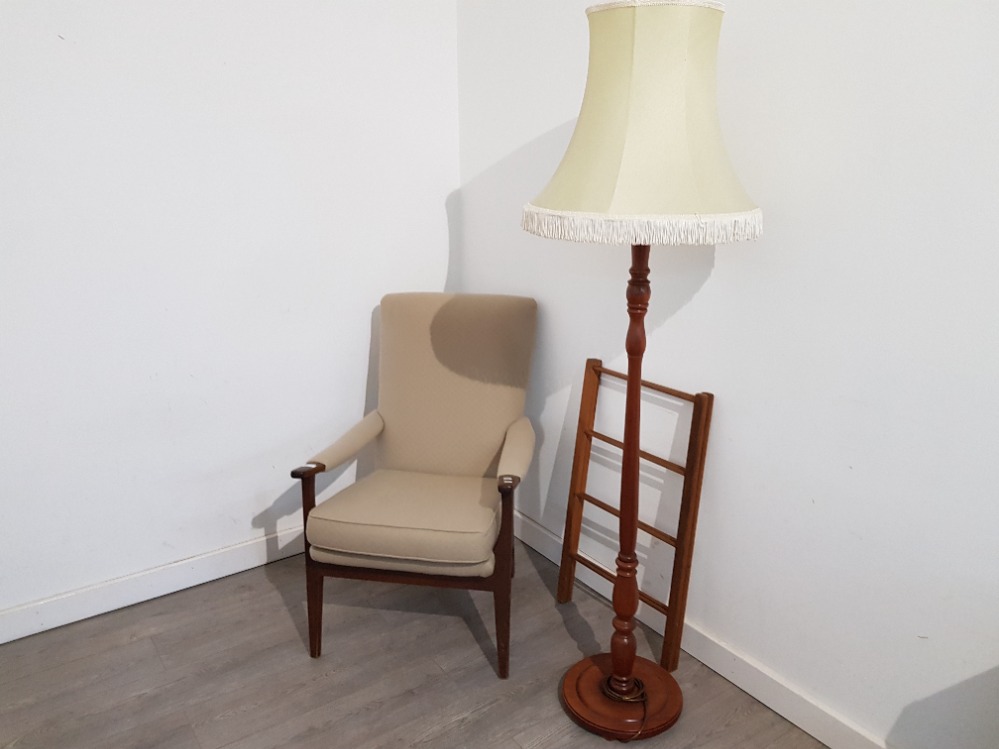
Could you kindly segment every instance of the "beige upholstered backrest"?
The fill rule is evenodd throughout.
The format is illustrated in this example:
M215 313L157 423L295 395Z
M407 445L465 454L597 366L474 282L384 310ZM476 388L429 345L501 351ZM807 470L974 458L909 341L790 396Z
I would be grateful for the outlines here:
M378 443L378 465L383 468L472 476L494 476L506 428L523 415L526 390L535 338L536 304L533 299L512 296L429 293L390 294L382 299L379 378L379 411L386 425Z

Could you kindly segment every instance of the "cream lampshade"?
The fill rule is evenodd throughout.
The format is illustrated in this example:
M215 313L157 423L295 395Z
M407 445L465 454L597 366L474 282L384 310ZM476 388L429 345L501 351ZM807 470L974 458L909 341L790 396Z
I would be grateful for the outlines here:
M753 239L762 233L762 215L742 187L731 166L721 137L715 95L716 58L724 4L705 0L627 0L594 6L587 10L590 29L589 68L584 98L572 139L558 169L544 190L524 208L523 229L543 237L590 243L669 245L701 245Z

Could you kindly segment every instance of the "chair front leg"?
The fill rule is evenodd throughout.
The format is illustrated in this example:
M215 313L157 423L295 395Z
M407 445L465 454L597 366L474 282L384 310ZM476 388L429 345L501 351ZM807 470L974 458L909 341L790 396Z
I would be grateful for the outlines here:
M514 568L513 547L513 516L514 490L520 479L514 476L499 476L498 486L501 496L501 524L500 531L494 551L496 562L494 574L494 604L496 625L498 674L501 679L509 678L509 650L512 580Z
M307 606L310 652L311 658L317 658L321 656L324 589L324 576L321 571L314 567L307 558L306 562Z
M497 586L494 590L494 601L497 641L497 660L498 674L501 679L506 679L509 675L509 652L511 601L511 578L504 573L497 582Z
M301 480L304 542L305 552L306 575L307 612L310 656L317 659L321 654L322 616L324 577L320 571L313 566L310 555L310 546L306 532L309 514L315 508L315 476L325 470L324 464L314 462L298 468L291 472L292 477Z

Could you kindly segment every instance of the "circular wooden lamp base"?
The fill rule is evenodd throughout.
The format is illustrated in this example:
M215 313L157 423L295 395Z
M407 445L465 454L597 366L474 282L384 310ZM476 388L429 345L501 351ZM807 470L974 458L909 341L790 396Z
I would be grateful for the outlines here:
M670 728L678 719L682 710L682 694L679 686L671 674L657 664L645 658L636 657L632 672L634 677L644 685L645 700L632 702L615 700L605 694L604 684L612 672L611 654L604 653L579 661L565 674L561 686L561 702L566 713L581 727L606 739L615 739L623 742L655 736Z

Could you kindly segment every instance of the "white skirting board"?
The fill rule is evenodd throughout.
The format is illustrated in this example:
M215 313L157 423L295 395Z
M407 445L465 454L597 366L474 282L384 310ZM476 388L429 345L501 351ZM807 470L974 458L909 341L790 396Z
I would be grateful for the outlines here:
M738 652L688 620L684 628L682 649L774 711L833 749L886 749L884 743L821 704L802 690L784 680L765 666ZM530 518L515 511L515 536L558 565L561 557L562 543L560 538ZM610 600L612 588L611 583L579 564L576 579ZM662 615L643 604L639 608L638 619L661 633L664 622ZM608 619L608 645L611 631Z
M253 568L277 559L302 553L304 549L302 527L298 526L154 568L0 611L0 644L158 597Z

